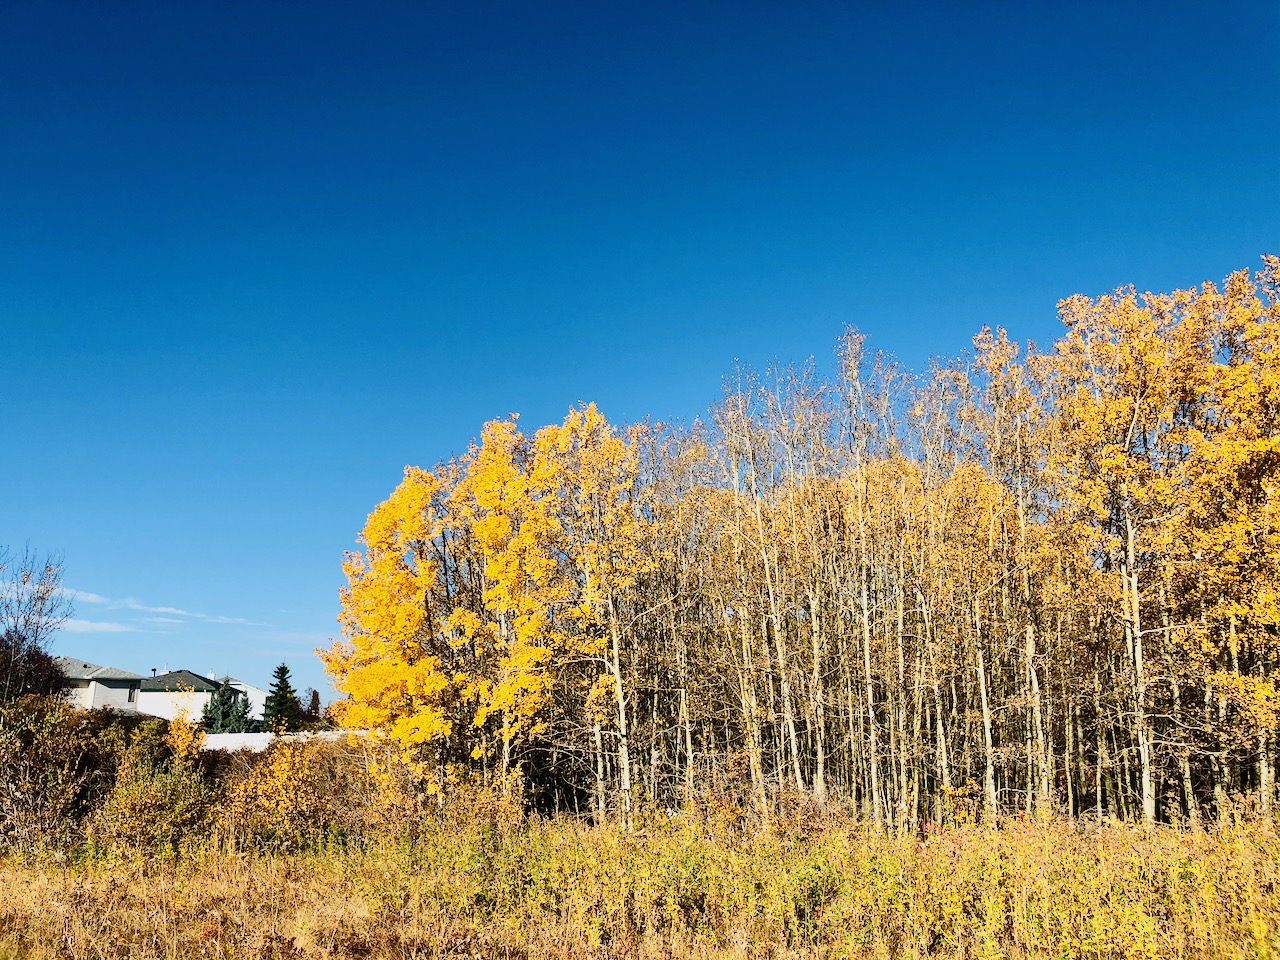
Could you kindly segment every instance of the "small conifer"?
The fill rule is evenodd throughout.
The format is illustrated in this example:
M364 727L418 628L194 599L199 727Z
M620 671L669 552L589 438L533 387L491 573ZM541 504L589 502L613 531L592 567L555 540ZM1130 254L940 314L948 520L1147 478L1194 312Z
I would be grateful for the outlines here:
M302 706L296 691L292 684L289 668L282 662L274 671L272 684L265 702L264 715L264 725L269 730L277 732L288 732L297 730L302 726L303 714Z
M247 698L241 695L228 683L223 683L214 693L204 707L201 720L207 733L242 733L251 731L253 722L250 716L250 705Z

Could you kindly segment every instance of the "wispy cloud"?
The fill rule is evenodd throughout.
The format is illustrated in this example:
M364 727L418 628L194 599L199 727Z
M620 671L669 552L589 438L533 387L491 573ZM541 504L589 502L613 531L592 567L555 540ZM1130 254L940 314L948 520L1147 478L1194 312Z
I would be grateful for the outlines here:
M133 598L127 598L123 600L112 602L114 607L123 608L145 612L174 615L192 618L203 618L203 615L184 610L179 608L164 606L153 606L145 605Z
M143 622L157 624L180 624L185 622L184 620L170 617L142 617Z
M128 598L111 602L110 607L119 608L154 614L163 614L196 620L209 623L226 624L258 625L244 618L190 611L179 608L167 606L153 606L142 603L134 598Z
M215 624L230 624L256 626L263 626L245 618L202 613L169 606L154 606L143 603L135 598L113 599L95 593L67 588L63 591L68 594L75 600L83 603L101 605L109 609L122 609L145 613L158 614ZM143 618L146 622L175 623L186 622L183 620L158 618Z
M70 633L84 634L103 633L121 633L132 632L134 628L125 624L77 619L71 619L63 624L63 629Z

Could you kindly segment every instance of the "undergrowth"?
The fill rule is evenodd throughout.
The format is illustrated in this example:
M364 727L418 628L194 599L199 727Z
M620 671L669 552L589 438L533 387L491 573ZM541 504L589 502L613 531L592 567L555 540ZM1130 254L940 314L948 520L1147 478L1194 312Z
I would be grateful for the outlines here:
M679 812L638 804L634 831L529 815L519 777L486 786L450 774L436 793L374 739L279 743L263 754L200 754L197 732L180 722L124 722L99 713L77 713L58 701L33 699L0 709L0 959L445 957L512 958L656 957L1049 958L1256 958L1280 956L1280 845L1272 821L1257 814L1227 817L1211 829L1139 828L1012 820L997 827L957 816L918 832L875 832L847 808L780 793L764 818L752 813L732 790L696 789Z
M764 832L737 836L713 835L686 818L630 834L566 820L507 822L476 818L432 827L419 837L291 852L249 852L211 844L175 856L144 858L117 853L60 858L31 854L0 859L0 957L677 957L1238 958L1280 956L1280 842L1267 826L1235 826L1212 832L1109 827L1085 832L1073 826L1014 823L1002 829L960 828L921 838L878 834L849 823L800 837Z

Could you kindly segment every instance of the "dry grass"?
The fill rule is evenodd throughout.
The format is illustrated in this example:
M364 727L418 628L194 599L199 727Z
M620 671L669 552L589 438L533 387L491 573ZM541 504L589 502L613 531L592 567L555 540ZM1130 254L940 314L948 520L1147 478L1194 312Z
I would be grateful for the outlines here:
M1210 958L1280 956L1280 843L1269 826L1233 828L1216 834L1112 828L1086 833L1067 826L1014 825L998 832L973 829L941 834L924 843L839 825L807 837L710 837L693 823L679 823L630 836L567 822L536 822L507 829L473 825L430 833L417 842L374 846L361 850L266 855L196 849L171 859L93 858L64 864L32 857L0 859L0 958L199 957L1020 957Z

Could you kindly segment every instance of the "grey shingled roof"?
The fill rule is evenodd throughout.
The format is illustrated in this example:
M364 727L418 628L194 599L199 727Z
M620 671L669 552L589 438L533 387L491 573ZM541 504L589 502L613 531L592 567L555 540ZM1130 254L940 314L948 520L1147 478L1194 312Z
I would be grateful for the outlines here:
M153 677L142 678L141 691L146 692L175 692L179 691L214 692L224 684L184 669L170 672Z
M79 659L60 656L55 658L55 662L63 674L73 680L142 680L141 675L136 674L113 667L94 664Z

